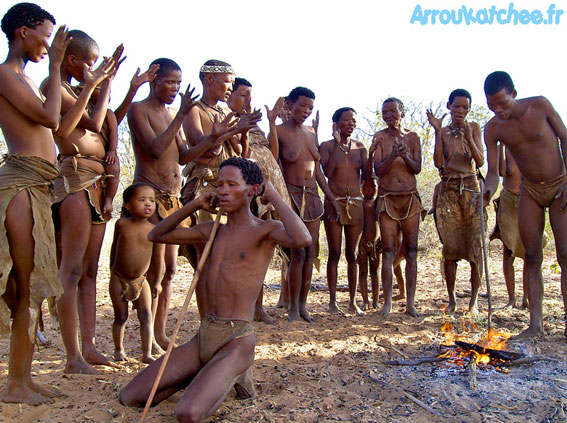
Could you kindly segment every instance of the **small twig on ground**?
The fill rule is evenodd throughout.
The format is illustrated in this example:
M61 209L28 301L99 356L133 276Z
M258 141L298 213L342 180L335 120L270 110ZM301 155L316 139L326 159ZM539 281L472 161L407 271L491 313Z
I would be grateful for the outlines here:
M476 390L477 385L476 378L476 373L477 367L474 354L469 355L469 386L471 390Z
M407 392L408 391L404 391L405 396L421 407L433 414L439 417L443 416L438 412L423 402Z
M382 344L382 343L377 342L377 345L385 349L389 349L392 350L398 354L405 359L409 359L409 356L408 356L398 349L396 347Z

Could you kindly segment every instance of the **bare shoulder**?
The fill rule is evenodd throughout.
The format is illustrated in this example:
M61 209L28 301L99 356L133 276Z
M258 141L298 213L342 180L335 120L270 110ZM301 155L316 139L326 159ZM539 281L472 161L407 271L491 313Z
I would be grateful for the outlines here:
M417 133L413 131L409 131L406 135L408 141L410 142L419 144L420 140L420 139Z
M322 142L319 146L319 150L321 151L325 151L331 149L333 144L336 141L332 140Z
M146 109L146 105L141 101L138 102L134 102L130 105L127 113L128 113L129 116L132 113L139 113L145 110Z
M532 97L524 99L529 105L545 111L548 112L546 111L554 110L553 106L549 100L544 96L534 96L536 97Z
M479 123L474 121L470 121L469 123L470 125L473 129L474 130L479 130L480 132L480 125Z
M366 149L366 147L364 143L360 141L354 140L352 141L355 147L359 149Z

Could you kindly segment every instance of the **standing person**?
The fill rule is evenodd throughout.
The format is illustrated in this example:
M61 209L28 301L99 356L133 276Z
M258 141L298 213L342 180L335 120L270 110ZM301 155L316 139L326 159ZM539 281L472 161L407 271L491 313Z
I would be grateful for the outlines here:
M284 102L283 97L278 99L273 110L266 108L270 129L268 140L263 131L256 125L242 136L242 142L247 145L243 148L246 152L245 157L254 160L259 166L264 176L265 180L271 182L282 199L289 205L291 204L281 169L276 159L279 155L279 149L277 137L277 131L275 121ZM236 77L233 89L227 104L232 111L239 117L251 112L252 85L247 79ZM259 198L251 204L255 215L265 220L278 218L272 205L263 205ZM275 324L275 320L263 310L263 286L256 304L254 319L270 324Z
M549 208L549 216L555 240L557 258L561 271L561 287L564 306L567 311L567 214L565 210L567 203L567 178L565 160L567 160L567 130L559 115L548 100L542 96L520 99L516 99L517 93L511 78L506 72L498 71L490 74L485 81L484 88L489 108L496 114L485 126L484 136L487 149L488 170L484 192L485 202L489 201L499 185L498 168L498 146L499 141L510 151L522 175L521 195L518 212L518 217L521 222L520 235L525 251L525 259L530 321L529 327L517 336L522 337L529 337L543 334L542 304L543 300L543 283L541 274L543 235L545 220L545 208ZM567 336L567 327L563 333Z
M195 104L190 85L182 98L179 112L168 107L175 99L180 90L181 78L181 69L177 63L167 58L160 58L153 61L151 66L159 65L154 80L150 82L150 92L147 98L139 102L132 103L127 113L136 162L134 182L143 182L153 187L156 191L157 211L150 221L155 224L182 207L179 198L182 181L180 166L195 158L199 152L188 148L181 128L183 121ZM166 323L171 295L171 283L176 271L176 263L178 246L156 244L152 262L147 277L152 293L152 313L154 320L154 337L160 347L166 349L169 343L169 339L166 334ZM159 348L154 346L155 351L159 353ZM204 152L205 142L200 150Z
M498 199L494 200L494 204L496 211L496 224L490 240L501 239L503 246L503 271L509 300L505 308L512 307L516 309L514 263L516 256L524 260L525 254L525 252L520 235L520 229L518 219L518 210L521 194L521 174L509 150L500 143L498 147L499 155L499 174L502 178L503 188ZM526 267L524 262L523 271L523 293L520 308L528 308L528 292L525 274ZM544 235L544 245L546 240Z
M327 265L327 279L329 287L329 309L331 313L342 312L336 302L336 292L338 265L341 253L342 237L343 229L345 234L345 253L347 261L347 271L349 291L349 310L359 315L365 314L355 302L357 286L357 249L361 238L363 226L363 202L361 190L361 175L368 159L368 154L364 144L351 138L353 132L356 127L356 111L349 107L344 107L335 111L332 117L333 125L333 139L320 144L319 150L323 170L328 179L329 188L335 196L334 203L325 197L325 212L323 219L329 247L329 255ZM339 214L336 213L335 205L338 206Z
M0 173L0 333L9 332L12 319L8 363L8 375L2 398L3 402L36 405L48 402L61 393L35 383L32 378L32 362L38 314L44 297L61 295L63 290L57 274L57 267L54 229L51 216L52 184L60 171L55 164L56 154L52 130L58 128L61 105L60 86L60 67L68 41L66 27L60 27L55 35L51 47L47 48L55 22L53 16L35 4L19 3L10 8L2 18L1 27L8 40L8 56L0 66L0 124L9 152L4 158ZM25 72L28 62L38 63L47 53L49 57L49 80L44 97Z
M123 361L127 360L124 350L123 341L125 328L128 317L128 306L131 301L137 313L140 324L140 331L142 346L142 362L148 364L154 361L151 351L153 335L150 288L145 276L149 268L154 251L152 242L148 238L148 234L155 226L148 220L154 215L156 204L154 188L144 183L136 183L126 188L123 193L123 212L125 216L116 222L113 241L110 254L110 264L111 276L109 284L109 290L115 316L112 328L112 332L115 349L113 358L117 361Z
M398 99L393 97L385 100L382 106L382 117L388 127L375 134L369 152L369 160L366 167L365 180L371 175L373 164L375 173L379 180L378 196L376 211L378 216L383 249L381 278L384 292L384 305L380 312L384 317L392 311L392 278L394 260L398 250L398 235L402 232L402 246L406 259L406 313L414 317L419 316L414 304L417 274L417 248L420 217L425 213L416 186L416 176L421 170L421 150L419 138L415 132L410 132L402 127L402 120L404 116L404 104Z
M311 242L309 232L299 218L281 198L270 182L263 184L262 174L257 164L242 158L231 158L220 165L217 194L208 193L189 202L182 209L158 224L149 236L155 242L204 244L211 236L213 222L207 222L188 228L178 228L180 222L202 207L213 213L217 203L227 215L227 223L220 225L203 272L208 314L202 321L198 334L186 343L173 349L156 392L155 403L162 401L181 389L186 388L176 407L175 414L180 422L201 422L217 410L234 384L240 398L250 398L255 394L250 372L254 362L255 337L252 321L256 301L276 245L299 248ZM144 406L161 365L161 358L139 373L120 393L120 401L127 406ZM253 216L250 210L250 202L263 188L262 201L272 203L281 221L261 220Z
M105 221L103 214L104 189L106 145L100 133L107 114L107 106L111 88L109 76L114 73L122 50L117 48L117 54L106 60L94 71L89 70L97 60L99 53L98 44L82 30L70 31L70 38L61 67L61 123L55 134L55 141L58 147L61 173L54 183L55 202L54 211L56 226L60 228L60 256L59 275L65 291L57 304L61 332L67 355L65 372L94 374L98 373L90 364L112 365L109 359L100 353L95 347L96 313L96 279L101 248L105 231ZM89 111L87 107L91 95L101 82L101 90L95 107ZM85 83L80 95L76 95L71 86L72 78ZM80 322L81 349L79 347L77 314ZM50 82L49 78L41 84L44 91Z
M304 125L305 120L312 114L315 95L312 91L304 87L295 87L288 96L288 103L291 109L291 117L284 123L277 126L277 130L279 145L279 156L288 190L294 209L306 225L311 235L312 241L309 246L292 250L289 271L289 297L288 320L297 321L302 318L309 323L313 321L305 306L310 287L316 248L318 241L320 220L324 212L323 205L318 192L318 183L330 202L334 203L334 194L329 188L321 170L317 137L313 128Z
M482 256L480 196L480 186L476 171L484 162L480 126L475 122L468 122L466 118L471 108L471 96L465 89L455 89L450 95L447 105L451 115L451 124L442 128L442 118L436 118L431 111L427 112L429 121L435 130L434 164L441 172L441 183L435 207L435 222L443 248L442 253L442 263L449 296L449 304L445 311L450 313L456 310L455 292L457 263L461 258L470 262L471 299L469 303L469 313L477 314L477 301L482 271Z

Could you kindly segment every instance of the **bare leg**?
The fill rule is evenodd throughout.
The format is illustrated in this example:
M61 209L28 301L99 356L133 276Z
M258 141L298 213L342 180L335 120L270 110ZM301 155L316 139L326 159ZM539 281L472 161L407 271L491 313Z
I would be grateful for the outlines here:
M356 262L357 251L362 232L362 221L357 225L349 225L344 227L345 233L345 253L347 261L347 272L349 291L349 310L359 315L364 315L364 312L360 309L356 303L357 279L358 274L357 269L357 260Z
M98 263L106 226L105 224L91 225L89 241L83 260L83 274L78 287L78 306L82 350L82 354L85 360L90 364L97 364L113 366L109 359L96 350L95 343L96 313L96 280L98 269Z
M16 279L16 303L12 307L13 319L10 340L8 371L8 377L2 400L8 403L24 403L32 405L37 405L50 401L50 398L35 390L31 380L31 366L34 346L29 334L30 325L33 325L30 310L30 276L33 268L34 250L34 242L32 234L33 220L29 198L27 191L22 191L14 197L7 209L5 223L13 266L12 274Z
M401 262L405 259L405 249L400 235L398 238L398 243L399 247L397 251L396 257L394 258L393 267L394 274L396 278L397 286L399 294L393 297L393 300L400 300L406 298L405 291L405 283L401 266Z
M324 224L328 245L327 277L327 281L329 290L329 312L334 313L339 313L343 314L343 312L338 306L336 302L336 291L338 272L338 263L340 259L342 238L342 230L343 226L338 222L325 219Z
M299 313L302 318L309 323L313 322L313 319L308 312L306 306L306 301L310 288L312 276L313 266L319 235L320 219L313 222L306 223L306 226L310 232L312 239L312 244L304 250L306 250L305 260L303 264L302 273L301 286L299 298Z
M151 353L151 348L153 337L152 317L151 310L151 294L148 282L144 282L139 298L134 303L137 311L137 315L140 323L140 330L142 349L142 363L150 364L155 361Z
M358 267L359 283L361 295L363 302L362 306L362 310L367 310L370 306L368 294L368 279L367 281L368 273L368 262L370 258L366 251L365 247L360 247L358 253L357 260L358 258Z
M379 289L378 276L378 271L380 267L380 261L381 253L377 252L375 258L370 257L369 264L369 270L371 282L372 294L372 306L375 310L378 306Z
M526 269L525 260L523 263L523 280L522 285L523 289L522 300L521 308L523 309L528 308L529 304L528 303L528 291L527 282Z
M530 326L516 337L520 338L530 337L543 334L542 304L543 302L543 284L541 270L541 266L543 259L542 242L545 219L544 209L526 192L522 189L518 213L518 220L522 222L520 226L520 234L525 250L525 261L528 291L530 318ZM557 230L560 238L564 243L564 237L561 230ZM550 209L550 217L553 206L559 207L559 202L555 201ZM559 241L556 241L556 247L560 245ZM556 210L555 216L560 216ZM553 224L557 225L557 219Z
M273 318L266 313L263 307L263 296L264 288L262 284L262 286L259 295L256 301L255 306L254 320L257 321L263 322L267 324L274 324L277 322Z
M508 296L508 302L504 308L516 308L515 297L515 287L514 262L514 258L511 251L505 246L503 246L503 271L507 290Z
M165 273L161 282L161 292L159 295L155 318L154 328L155 338L160 347L167 350L170 340L166 334L166 325L169 309L169 305L171 297L171 284L176 272L176 265L178 246L176 245L167 245L165 248Z
M561 289L564 306L564 313L567 313L567 212L560 209L560 201L556 200L552 204L549 211L550 220L555 239L557 260L561 269ZM567 337L567 324L563 335Z
M59 275L65 291L58 301L57 307L61 332L67 355L67 362L64 372L71 373L97 374L96 370L85 361L79 349L78 330L78 308L77 304L78 286L83 273L83 260L88 246L91 228L91 213L86 192L82 191L67 196L60 206L61 232L61 261L59 269Z
M113 200L117 192L119 184L120 168L118 161L111 165L107 164L105 167L105 173L114 177L107 179L106 184L104 201L103 206L103 216L105 220L109 220L112 218L113 204Z
M392 271L393 261L397 251L398 222L393 220L385 213L380 213L379 219L383 250L382 255L382 261L383 259L381 276L384 298L384 303L383 308L378 312L382 316L386 316L391 313L392 303Z
M457 262L455 261L443 260L443 266L449 299L449 304L444 311L447 313L453 313L456 309L456 298L455 294L456 288L456 278Z
M469 303L469 313L473 315L473 316L478 314L477 304L478 294L481 282L480 277L479 266L470 261L471 273L470 281L471 283L471 299Z
M161 282L163 278L165 270L165 244L154 244L151 262L147 274L147 280L150 287L152 298L152 317L155 322L159 299L162 289ZM164 351L154 338L152 348L152 352L155 354L163 354Z
M415 298L417 279L417 249L419 230L419 226L420 214L418 214L402 222L402 243L406 259L406 288L407 294L406 309L405 313L413 317L418 317L420 316L415 307Z
M113 357L115 361L126 361L127 357L124 350L123 344L124 332L128 316L128 303L122 296L122 287L120 281L112 273L109 284L109 291L115 316L112 327L112 333L114 344L114 352Z

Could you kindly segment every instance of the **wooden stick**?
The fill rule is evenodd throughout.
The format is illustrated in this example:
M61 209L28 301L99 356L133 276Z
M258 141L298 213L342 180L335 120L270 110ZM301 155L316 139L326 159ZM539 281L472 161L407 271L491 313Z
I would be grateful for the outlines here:
M426 363L433 363L443 361L447 359L443 357L414 357L406 360L396 360L384 361L383 364L388 365L411 366L420 365Z
M206 243L197 267L194 273L193 279L187 293L185 301L179 313L177 322L171 337L171 341L164 356L160 367L144 409L141 417L138 423L143 423L151 405L160 381L172 351L176 337L186 313L193 293L211 249L220 223L220 220L222 213L219 209L209 238Z
M469 357L469 388L472 390L476 390L477 385L476 378L476 371L477 367L475 357L475 353L472 353Z
M558 360L550 357L524 357L526 358L521 358L514 360L513 360L500 364L500 366L507 367L512 367L527 364L529 364L540 361L559 362Z
M408 356L398 349L396 347L382 344L382 343L377 342L377 345L385 349L390 349L397 353L398 354L403 358L405 359L409 359L409 356Z
M479 204L480 202L481 236L482 246L484 266L486 283L487 288L488 306L488 320L487 325L489 331L492 327L492 301L490 285L488 266L487 250L486 245L484 219L484 208L483 199L484 201L482 190L479 194L480 198Z
M437 416L442 417L442 415L438 412L423 402L407 392L408 391L404 391L405 396L411 400L415 403L431 413Z

